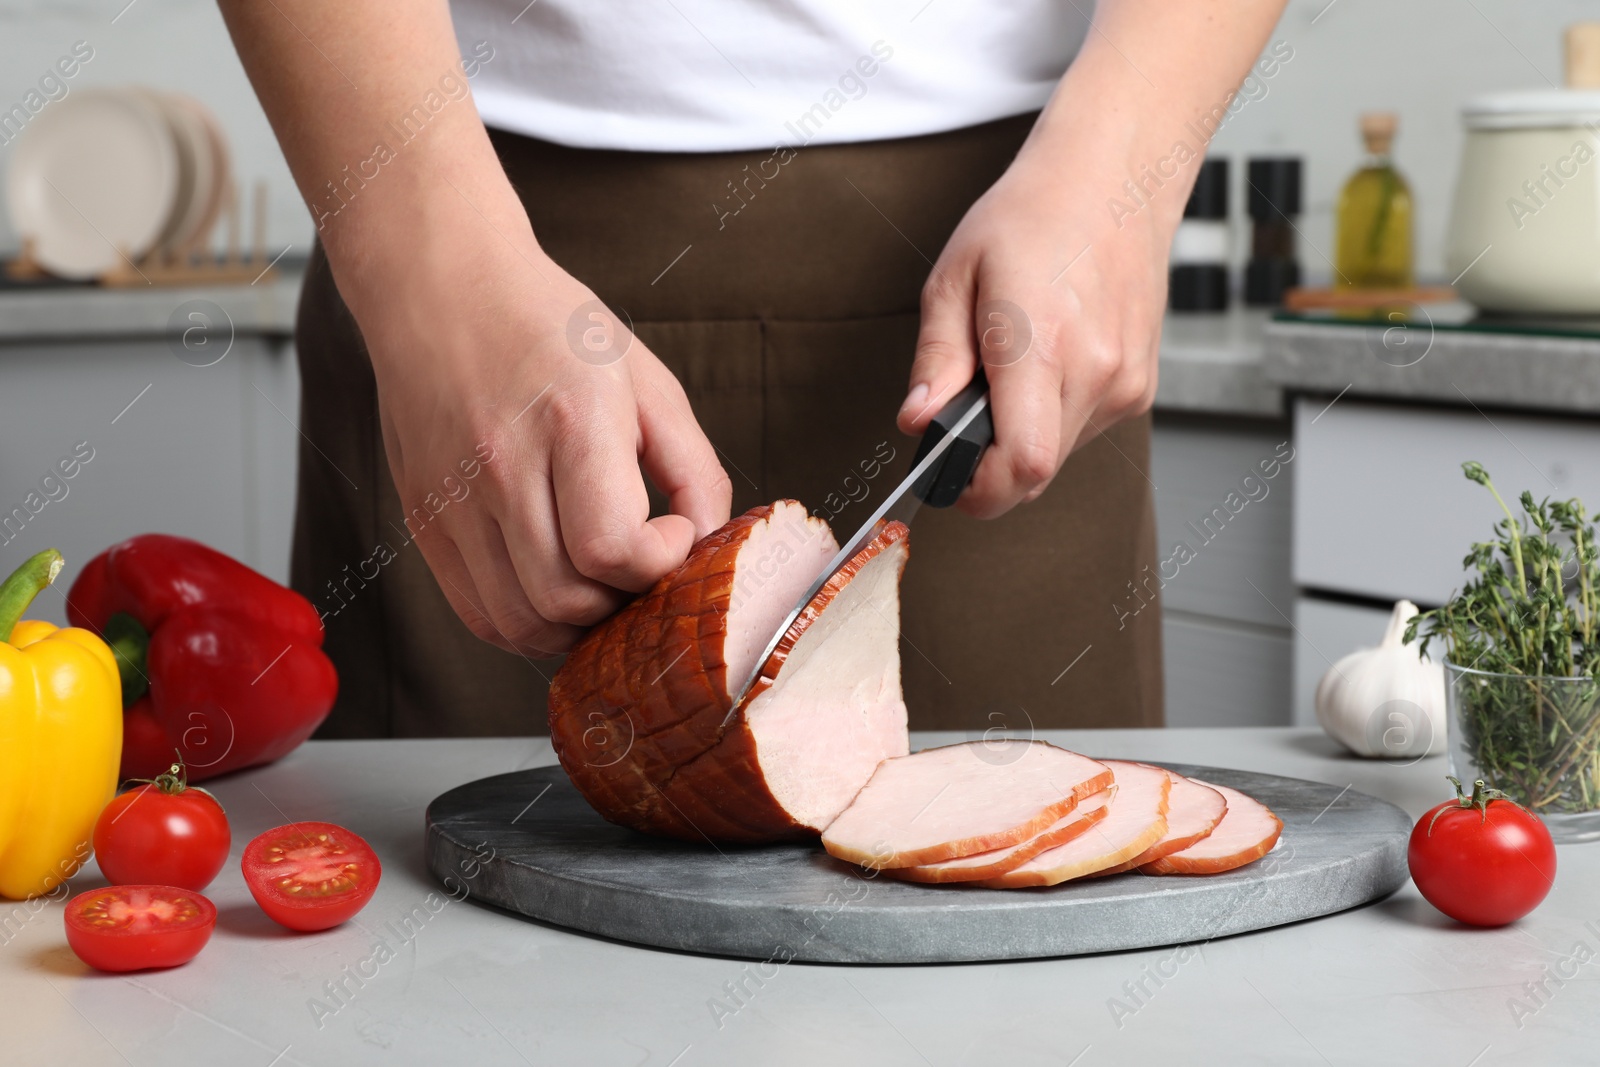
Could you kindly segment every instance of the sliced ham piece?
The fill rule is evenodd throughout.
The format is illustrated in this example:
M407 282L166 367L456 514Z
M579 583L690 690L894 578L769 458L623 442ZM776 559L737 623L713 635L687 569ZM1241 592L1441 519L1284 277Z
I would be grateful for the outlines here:
M1106 760L1115 778L1115 793L1110 802L1108 815L1075 839L1042 852L1008 872L975 884L993 888L1048 886L1095 873L1139 855L1164 835L1171 781L1166 771L1140 763Z
M883 762L853 801L822 834L823 846L835 857L873 869L921 866L1019 844L1045 831L1075 808L1080 800L1110 786L1112 773L1106 765L1042 741L1008 739L999 741L977 741L926 750Z
M571 651L550 687L549 716L552 745L574 785L605 819L640 831L699 841L752 842L813 838L851 801L881 761L909 751L898 652L899 580L908 555L907 528L892 522L833 576L792 625L737 709L731 698L751 672L776 627L838 549L829 527L792 500L753 509L697 543L684 564L590 633Z
M1211 834L1188 848L1139 866L1142 872L1153 875L1176 874L1215 874L1234 869L1259 859L1272 849L1280 836L1283 824L1272 811L1257 801L1230 787L1208 783L1200 783L1222 794L1227 804L1226 813Z
M1041 833L1021 843L1001 849L977 853L928 865L886 869L884 873L897 879L925 883L967 882L992 878L1011 870L1048 848L1063 844L1083 834L1109 813L1108 803L1114 793L1114 787L1082 799L1072 811Z
M1137 857L1096 873L1098 877L1119 873L1186 849L1207 837L1221 821L1227 808L1227 801L1216 789L1166 769L1171 782L1168 806L1166 831L1163 836Z

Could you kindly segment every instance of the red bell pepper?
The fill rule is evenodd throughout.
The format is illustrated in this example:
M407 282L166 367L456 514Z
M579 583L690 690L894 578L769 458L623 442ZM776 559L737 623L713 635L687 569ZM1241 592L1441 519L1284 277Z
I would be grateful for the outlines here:
M122 681L125 732L120 777L152 779L172 765L176 750L193 782L279 759L303 742L328 715L337 691L336 670L321 649L324 628L310 601L229 557L193 540L149 533L123 541L90 561L68 593L67 614L72 623L102 635L115 653Z

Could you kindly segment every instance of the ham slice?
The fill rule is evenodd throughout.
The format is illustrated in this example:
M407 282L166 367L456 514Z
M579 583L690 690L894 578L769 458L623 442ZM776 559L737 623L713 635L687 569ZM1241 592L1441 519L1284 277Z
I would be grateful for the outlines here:
M1074 809L1043 832L1021 843L1001 849L982 852L928 865L886 869L884 873L897 879L925 883L940 883L974 881L992 878L1011 870L1048 848L1063 844L1081 835L1105 817L1109 811L1108 802L1114 794L1114 787L1082 799Z
M976 884L992 888L1012 888L1030 886L1048 886L1089 875L1138 856L1164 835L1171 779L1165 770L1138 763L1109 760L1103 761L1115 777L1116 791L1110 802L1108 815L1081 835L1064 844L1043 851L1010 871Z
M1008 739L999 741L978 741L931 749L882 762L853 801L822 834L823 846L835 857L873 869L921 866L1020 844L1040 834L1071 812L1081 800L1110 786L1112 774L1106 765L1042 741Z
M1146 874L1215 874L1234 869L1259 859L1272 849L1280 836L1283 824L1270 809L1239 791L1223 785L1200 783L1222 794L1226 802L1226 813L1213 831L1206 837L1190 847L1142 865L1138 868Z
M1172 784L1168 800L1167 827L1163 836L1137 857L1098 872L1097 876L1110 875L1131 869L1183 850L1208 837L1222 819L1227 808L1226 799L1215 789L1166 769Z
M832 822L884 760L909 751L898 651L899 579L908 556L907 528L890 522L823 587L792 625L737 708L732 701L775 629L838 549L829 528L792 500L753 509L697 543L684 564L580 641L553 680L548 706L552 745L572 782L601 816L635 830L692 840L743 843L812 838Z

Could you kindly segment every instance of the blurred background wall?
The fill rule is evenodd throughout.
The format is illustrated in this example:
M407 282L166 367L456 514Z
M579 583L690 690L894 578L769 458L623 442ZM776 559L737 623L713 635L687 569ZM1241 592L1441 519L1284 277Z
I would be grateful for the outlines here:
M1596 14L1595 5L1574 0L1400 0L1292 0L1273 37L1293 47L1293 58L1266 85L1266 94L1242 107L1213 142L1213 152L1238 157L1275 152L1305 157L1307 209L1301 228L1310 246L1302 257L1310 284L1325 283L1331 271L1316 249L1331 253L1333 201L1342 182L1362 158L1355 120L1362 110L1395 109L1402 119L1395 158L1418 194L1418 272L1429 279L1441 276L1443 236L1461 138L1458 115L1461 100L1478 92L1561 84L1560 31L1567 24ZM269 246L308 246L313 230L233 51L215 4L202 0L2 0L0 14L0 101L7 107L79 39L91 43L96 56L73 81L74 87L139 82L189 92L206 101L221 118L234 144L241 175L270 182ZM874 2L887 33L922 1ZM0 219L0 252L14 250L18 240L6 221ZM935 9L895 35L913 34ZM0 146L0 169L6 164L10 146Z

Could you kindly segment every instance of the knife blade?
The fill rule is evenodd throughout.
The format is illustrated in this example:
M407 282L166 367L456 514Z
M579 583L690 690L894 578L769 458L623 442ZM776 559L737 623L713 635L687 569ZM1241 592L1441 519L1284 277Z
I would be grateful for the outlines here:
M781 622L736 694L723 724L729 723L766 663L799 615L833 575L871 540L883 520L898 521L908 524L923 503L941 508L953 505L969 482L986 447L993 441L993 430L987 381L980 365L972 381L940 410L923 433L910 473L894 487L851 538L847 540Z

